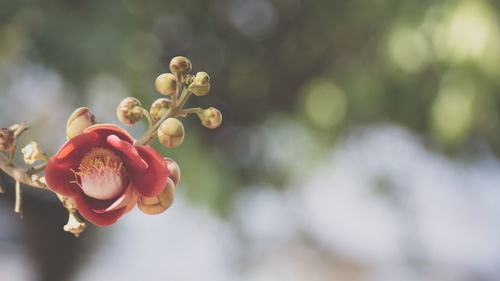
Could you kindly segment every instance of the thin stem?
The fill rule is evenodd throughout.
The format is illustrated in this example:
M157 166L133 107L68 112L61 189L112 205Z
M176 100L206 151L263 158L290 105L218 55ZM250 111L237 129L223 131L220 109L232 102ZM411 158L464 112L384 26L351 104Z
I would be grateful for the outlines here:
M147 117L146 118L148 122L148 128L151 128L152 127L154 123L152 119L151 115L148 110L147 110L144 108L142 108L143 115Z
M176 93L172 95L171 100L172 107L176 107L178 100L178 93Z
M7 162L8 165L12 165L14 159L15 157L16 151L15 149L9 152L8 164Z
M20 181L16 180L15 185L15 203L14 212L22 215L22 197Z
M179 112L179 115L186 115L192 113L198 113L198 112L203 110L202 108L198 107L194 108L192 108L184 109Z

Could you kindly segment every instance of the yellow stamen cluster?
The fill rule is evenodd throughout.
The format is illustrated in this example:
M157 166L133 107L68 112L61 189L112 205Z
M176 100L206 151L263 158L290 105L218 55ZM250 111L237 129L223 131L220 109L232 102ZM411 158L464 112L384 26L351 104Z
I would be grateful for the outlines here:
M81 162L79 166L79 171L75 173L78 175L87 175L91 173L99 172L104 171L120 171L123 165L121 158L110 150L105 148L94 148L85 155Z

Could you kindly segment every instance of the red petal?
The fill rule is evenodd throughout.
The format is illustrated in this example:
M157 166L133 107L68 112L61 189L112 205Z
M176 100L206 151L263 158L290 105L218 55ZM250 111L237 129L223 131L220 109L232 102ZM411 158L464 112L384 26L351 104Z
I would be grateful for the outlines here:
M131 143L121 140L115 135L109 135L107 138L107 142L109 145L122 153L122 158L124 161L126 166L131 168L140 169L147 169L148 165L142 158L139 153L136 149Z
M83 217L95 225L104 226L110 225L115 223L125 212L125 207L111 211L102 213L95 212L97 205L101 205L95 201L102 201L100 200L93 200L87 196L80 190L74 198L79 212ZM105 200L102 204L108 204L105 201L114 201L112 200Z
M127 142L129 143L133 143L134 141L133 137L126 131L123 129L113 124L98 124L86 128L83 132L94 132L98 134L101 138L101 143L104 144L106 143L106 140L109 135L115 135L122 140Z
M49 189L62 195L72 197L80 187L74 182L77 179L71 169L76 169L80 163L81 159L85 153L98 143L98 136L93 133L85 133L74 137L67 141L55 155L48 162L47 168L45 170L45 177Z
M79 187L74 181L76 180L75 175L67 168L63 168L55 164L53 158L51 158L45 170L45 178L49 189L55 192L68 197L72 197L78 191Z
M51 159L59 166L71 167L76 161L78 165L80 161L86 153L89 150L93 147L97 146L99 142L99 136L94 133L83 133L68 140Z
M148 169L129 169L131 179L131 183L137 192L142 196L151 197L155 196L161 193L165 187L168 175L168 172L166 168L166 164L161 154L154 149L148 146L135 146L138 152L148 165Z

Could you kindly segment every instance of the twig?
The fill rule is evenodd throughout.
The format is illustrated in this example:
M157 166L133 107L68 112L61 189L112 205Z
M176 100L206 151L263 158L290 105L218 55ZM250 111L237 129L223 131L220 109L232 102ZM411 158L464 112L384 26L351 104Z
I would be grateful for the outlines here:
M10 165L12 165L13 162L15 157L16 151L15 149L11 151L10 150L7 164Z
M10 166L8 163L8 158L4 155L0 153L0 169L2 170L17 181L26 185L37 188L46 189L47 189L46 186L40 185L42 184L37 183L32 180L27 168L25 169L12 164Z

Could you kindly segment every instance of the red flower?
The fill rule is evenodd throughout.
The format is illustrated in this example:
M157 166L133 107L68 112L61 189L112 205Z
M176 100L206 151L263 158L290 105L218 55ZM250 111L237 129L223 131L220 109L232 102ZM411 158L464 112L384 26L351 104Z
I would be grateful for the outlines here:
M164 158L156 150L148 146L134 146L132 137L124 130L114 125L108 124L100 124L88 127L80 134L68 140L56 154L49 161L45 172L45 176L49 189L60 194L74 199L81 215L94 224L103 226L113 224L124 214L134 207L140 197L153 197L159 195L165 188L169 175Z

